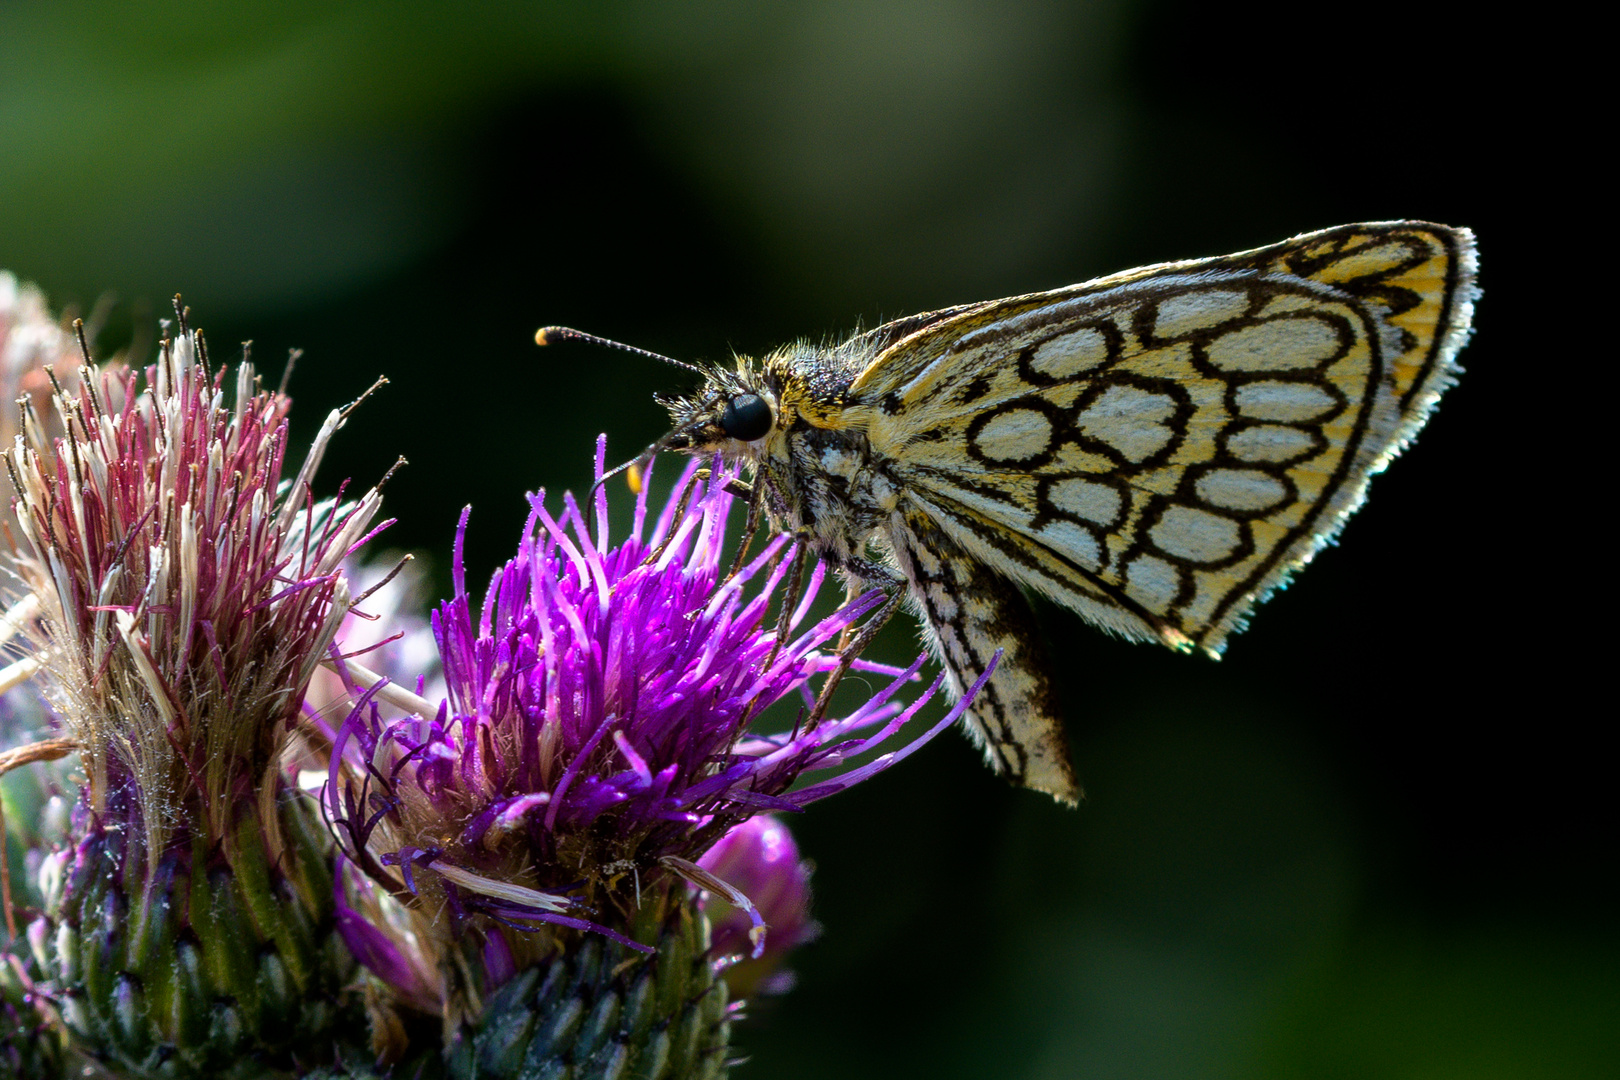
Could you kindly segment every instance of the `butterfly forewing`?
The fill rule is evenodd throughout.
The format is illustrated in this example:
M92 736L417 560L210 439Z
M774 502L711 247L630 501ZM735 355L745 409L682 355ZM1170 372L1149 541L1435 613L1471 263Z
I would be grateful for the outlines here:
M850 404L863 411L874 456L889 462L910 496L970 556L1121 634L1219 652L1251 607L1331 537L1360 500L1367 480L1414 433L1445 383L1466 327L1473 292L1471 236L1464 231L1413 222L1338 228L1236 256L1152 267L1061 290L980 305L923 327L883 351L849 389Z

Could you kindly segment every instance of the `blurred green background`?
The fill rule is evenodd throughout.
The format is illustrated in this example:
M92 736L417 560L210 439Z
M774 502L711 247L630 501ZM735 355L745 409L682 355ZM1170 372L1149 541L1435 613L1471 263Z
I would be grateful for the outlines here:
M528 489L584 485L597 431L623 459L663 431L652 393L686 388L682 372L578 345L537 351L534 328L561 322L690 360L753 351L923 309L1056 286L1136 264L1238 250L1341 222L1419 216L1479 232L1485 293L1463 380L1335 547L1268 605L1220 664L1107 640L1064 611L1043 609L1087 801L1076 812L1004 786L955 735L793 823L816 871L822 939L799 956L800 987L751 1011L738 1078L1565 1077L1611 1075L1620 1054L1611 756L1591 746L1592 707L1579 699L1595 608L1572 511L1570 371L1597 361L1565 343L1580 218L1559 186L1570 159L1547 122L1563 108L1538 14L1500 26L1422 1L1345 6L1122 0L1103 2L402 4L279 2L0 4L0 265L40 284L60 307L120 298L96 345L103 355L144 334L181 290L219 358L245 340L273 376L291 346L306 350L292 385L301 437L383 372L393 383L356 414L322 472L369 483L401 453L412 463L390 483L391 545L426 552L440 593L456 514L471 501L470 578L479 582L514 547ZM909 626L887 634L889 657L913 650Z

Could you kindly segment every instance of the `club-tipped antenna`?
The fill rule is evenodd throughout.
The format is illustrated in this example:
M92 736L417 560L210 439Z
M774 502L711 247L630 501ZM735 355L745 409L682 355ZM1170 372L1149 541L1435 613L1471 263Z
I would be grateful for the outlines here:
M556 326L546 326L536 332L535 339L537 345L547 346L563 340L575 340L644 356L703 375L708 374L700 367L644 349L566 327Z

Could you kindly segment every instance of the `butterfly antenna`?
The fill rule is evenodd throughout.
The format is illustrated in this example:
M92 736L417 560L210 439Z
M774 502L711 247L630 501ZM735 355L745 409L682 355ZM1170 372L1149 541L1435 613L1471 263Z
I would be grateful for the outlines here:
M546 326L536 332L535 339L537 345L547 346L563 340L575 340L644 356L706 376L707 372L695 365L681 361L647 350L569 328L557 326Z
M631 469L636 470L631 474L630 483L632 491L639 493L641 485L641 475L654 453L654 448L650 446L646 452L603 473L592 485L588 496L594 497L596 491L610 478Z

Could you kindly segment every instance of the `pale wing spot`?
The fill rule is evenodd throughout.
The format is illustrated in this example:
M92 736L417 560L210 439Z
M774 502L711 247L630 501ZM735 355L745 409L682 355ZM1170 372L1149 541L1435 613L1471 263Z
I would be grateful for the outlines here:
M1048 502L1063 512L1111 528L1119 519L1123 506L1123 500L1119 491L1110 486L1076 478L1065 478L1052 483L1048 493Z
M1210 363L1224 371L1240 372L1314 369L1341 352L1341 337L1335 325L1319 317L1302 315L1278 318L1229 332L1208 343L1205 353Z
M900 489L890 480L881 473L872 478L871 489L873 502L886 513L893 512L899 503Z
M996 606L982 597L970 595L964 605L963 613L968 624L968 631L970 635L974 635L976 631L985 624L995 619L997 612Z
M922 574L929 578L938 577L942 572L943 564L936 554L929 549L918 544L911 549L911 554Z
M1008 478L1002 477L999 482L992 482L989 487L991 494L975 485L962 485L944 481L940 482L938 489L966 508L983 515L987 518L1014 528L1023 529L1029 525L1031 515L1029 510L1022 505L1010 506L1007 501L1008 496L1020 487L1016 482L1008 483Z
M1195 575L1196 586L1192 598L1180 607L1177 620L1185 629L1206 626L1214 616L1216 609L1240 585L1242 578L1234 575L1232 569L1215 571L1206 571Z
M1261 308L1253 313L1254 317L1259 320L1268 320L1274 317L1295 313L1316 311L1320 306L1320 299L1314 296L1293 292L1283 292L1268 299Z
M1058 336L1041 344L1030 357L1029 364L1033 370L1057 380L1067 380L1108 360L1109 352L1107 339L1097 329L1089 327L1072 333Z
M1218 469L1199 477L1195 483L1196 492L1201 500L1215 507L1240 511L1262 511L1278 505L1287 499L1289 494L1287 486L1273 476L1257 470L1235 469Z
M1102 550L1097 539L1089 529L1075 522L1059 520L1045 525L1040 531L1040 537L1049 547L1089 570L1099 570L1102 564Z
M1396 241L1365 248L1347 255L1341 255L1313 276L1326 283L1335 284L1370 276L1381 271L1386 271L1411 259L1414 253L1410 243Z
M823 469L830 474L847 478L852 477L859 468L862 462L861 458L847 449L832 447L823 450L821 463Z
M940 618L948 622L957 618L959 613L956 597L950 589L942 582L933 582L928 585L928 591L934 610Z
M1246 428L1229 436L1226 441L1226 451L1241 460L1257 463L1280 463L1298 458L1316 448L1316 440L1310 432L1297 428L1271 424L1263 424Z
M1161 615L1166 614L1174 602L1181 589L1180 571L1170 563L1151 555L1141 555L1131 561L1126 570L1126 592L1129 597L1149 610Z
M1149 531L1149 537L1157 548L1170 556L1196 563L1212 563L1227 559L1237 550L1242 539L1241 528L1236 521L1210 512L1186 506L1172 505L1166 509Z
M1326 390L1309 383L1263 380L1239 386L1234 393L1234 403L1239 414L1249 419L1287 423L1298 423L1311 421L1335 407L1337 402Z
M1158 305L1155 318L1154 335L1161 339L1178 337L1200 330L1212 328L1244 314L1250 305L1249 293L1242 291L1216 290L1200 290L1165 299Z
M1175 432L1164 422L1174 415L1178 404L1170 397L1133 387L1115 386L1104 391L1078 418L1078 426L1085 435L1107 444L1131 462L1140 462L1161 450L1174 438Z
M1042 413L1031 409L1014 408L991 417L973 436L973 442L983 456L1002 462L1016 462L1030 460L1047 452L1051 445L1053 434L1052 422Z

